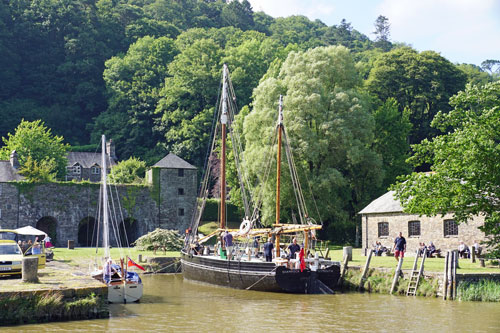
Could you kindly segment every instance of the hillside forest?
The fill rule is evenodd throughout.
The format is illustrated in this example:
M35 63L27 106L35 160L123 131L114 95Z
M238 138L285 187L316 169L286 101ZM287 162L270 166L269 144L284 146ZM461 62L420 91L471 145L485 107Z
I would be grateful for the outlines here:
M372 36L361 35L346 19L332 26L300 16L274 18L263 12L254 12L247 0L0 0L0 135L3 139L1 159L7 159L16 129L25 128L31 122L53 135L58 144L51 150L95 151L102 133L115 141L117 157L142 171L171 152L203 170L215 109L219 98L222 64L228 64L237 101L236 131L241 134L246 171L253 184L264 187L263 223L271 224L273 205L272 184L259 184L263 161L262 151L272 147L269 139L276 120L279 94L284 96L285 120L300 178L307 188L306 201L314 207L310 214L325 225L321 236L337 243L354 243L360 221L356 213L395 183L398 177L432 169L431 161L410 164L416 146L453 130L455 123L433 127L434 117L454 111L453 97L463 90L499 82L500 60L485 59L481 66L452 63L433 50L420 52L401 42L393 43L390 38L390 18L380 16L374 23ZM58 162L27 154L19 158L30 168L54 168L52 180L64 179L64 160ZM283 185L283 219L294 219L292 187ZM229 181L231 202L241 207L241 200L233 165Z

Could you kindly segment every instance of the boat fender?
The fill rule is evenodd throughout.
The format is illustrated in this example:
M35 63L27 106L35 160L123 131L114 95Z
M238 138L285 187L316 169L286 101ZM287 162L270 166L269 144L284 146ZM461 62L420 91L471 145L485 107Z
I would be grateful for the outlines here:
M247 219L246 219L241 223L239 233L243 235L248 233L250 231L251 227L251 222Z

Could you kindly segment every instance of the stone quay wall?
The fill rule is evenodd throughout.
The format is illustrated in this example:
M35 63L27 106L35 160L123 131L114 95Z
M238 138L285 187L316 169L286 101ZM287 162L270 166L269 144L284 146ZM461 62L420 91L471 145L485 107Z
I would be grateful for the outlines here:
M383 245L389 248L393 246L394 239L402 232L407 241L407 253L411 255L415 253L421 241L427 245L432 241L436 247L443 252L449 250L457 250L461 240L470 247L477 241L484 240L485 234L478 228L484 224L484 217L478 216L471 220L466 224L458 224L458 235L445 235L444 220L453 220L453 214L433 216L433 217L402 213L393 213L375 214L362 215L362 245L364 249L371 248L376 241L380 241ZM420 235L416 236L409 236L409 221L420 221ZM388 222L388 236L379 236L379 228L378 224L382 222Z

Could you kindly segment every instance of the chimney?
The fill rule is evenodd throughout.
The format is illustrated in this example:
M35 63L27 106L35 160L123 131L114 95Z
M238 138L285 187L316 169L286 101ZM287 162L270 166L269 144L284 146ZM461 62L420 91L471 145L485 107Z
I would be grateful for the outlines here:
M106 152L110 158L112 158L115 162L117 159L115 151L115 146L111 138L106 144Z
M17 150L13 150L11 154L10 155L10 163L13 168L17 170L20 166L18 159L18 155L16 151Z

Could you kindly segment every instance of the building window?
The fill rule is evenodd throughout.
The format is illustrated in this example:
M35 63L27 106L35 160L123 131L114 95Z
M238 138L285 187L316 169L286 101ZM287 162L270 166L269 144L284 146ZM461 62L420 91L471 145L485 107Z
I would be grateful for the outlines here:
M450 236L458 236L458 226L454 220L444 220L444 225L443 223L444 229L444 235L445 237Z
M91 173L95 175L101 174L100 173L100 168L97 166L93 166L91 169Z
M81 174L81 166L79 165L75 165L71 167L67 167L67 173L74 174Z
M182 188L178 188L178 195L184 195L184 189Z
M389 223L387 222L379 222L378 225L378 237L385 237L389 236Z
M420 221L409 221L408 224L408 234L410 237L413 236L419 236L421 235L420 226Z
M184 216L184 208L179 208L178 211L178 215L180 216Z
M180 177L184 177L184 169L178 169L178 176Z

